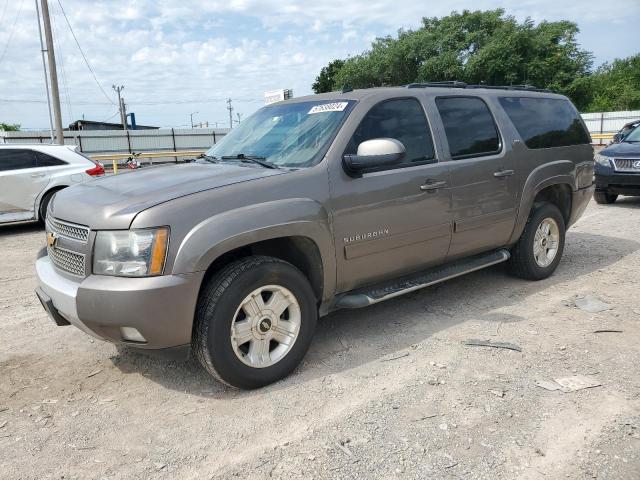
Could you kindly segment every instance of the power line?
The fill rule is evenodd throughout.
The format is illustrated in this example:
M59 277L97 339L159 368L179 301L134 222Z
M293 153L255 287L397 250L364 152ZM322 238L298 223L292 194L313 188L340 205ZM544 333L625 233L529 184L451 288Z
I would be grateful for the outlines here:
M227 98L210 98L206 99L181 100L159 101L140 101L128 102L128 105L147 106L179 105L201 103L219 103L226 102ZM0 98L0 103L29 103L31 104L46 103L46 100L26 99L16 99ZM96 101L82 100L80 101L73 101L73 105L111 105L113 104L102 101ZM233 101L251 103L260 103L264 101L262 99L238 98L234 97Z
M85 62L97 85L105 97L110 103L115 105L115 102L111 99L103 88L98 80L96 75L91 66L82 48L72 27L60 0L58 0L58 4L78 48Z
M23 104L21 103L30 104L47 104L46 100L24 99L12 99L0 98L0 103L18 103ZM74 101L74 105L111 105L111 104L104 102L79 101Z
M120 110L119 110L115 112L110 116L103 120L102 121L102 122L106 122L110 120L114 117L120 113Z
M137 101L131 102L131 104L140 105L144 105L148 106L153 105L174 105L185 104L202 103L206 103L227 102L228 98L209 98L207 99L192 99L194 100L186 99L182 100L162 101ZM262 99L250 98L247 97L243 98L234 97L233 101L245 102L249 103L262 102Z
M6 44L2 53L0 56L0 64L1 64L7 52L13 36L15 29L17 23L21 13L24 1L25 0L21 0L19 6L16 16L10 30L9 36ZM7 8L8 1L6 5L5 3L5 8L3 14L3 18Z

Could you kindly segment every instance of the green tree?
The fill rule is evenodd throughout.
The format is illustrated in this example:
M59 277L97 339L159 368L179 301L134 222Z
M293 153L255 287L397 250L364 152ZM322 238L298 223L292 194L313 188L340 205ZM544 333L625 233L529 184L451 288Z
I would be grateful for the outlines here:
M334 79L335 75L343 66L345 62L342 60L338 59L331 62L326 66L322 68L320 72L312 86L313 91L316 93L328 92L332 90L334 85Z
M487 11L465 11L440 18L423 18L421 27L415 30L400 30L395 37L389 36L376 39L368 51L346 60L337 72L331 71L333 83L313 84L317 93L337 89L346 83L357 89L372 86L397 85L415 82L457 80L491 85L530 84L567 93L575 80L587 76L592 64L592 55L579 47L575 37L579 31L576 24L567 21L535 23L528 19L519 23L514 17L505 15L503 9Z
M1 123L0 121L0 131L19 131L20 129L20 125L18 124L13 124Z
M584 110L589 112L631 110L640 109L640 54L623 59L617 59L610 63L603 64L589 77L581 82L577 82L574 88L582 93L584 97Z

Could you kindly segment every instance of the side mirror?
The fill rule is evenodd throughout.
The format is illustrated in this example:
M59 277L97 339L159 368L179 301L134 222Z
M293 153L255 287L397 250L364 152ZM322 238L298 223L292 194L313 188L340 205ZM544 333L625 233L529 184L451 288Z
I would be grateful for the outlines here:
M356 155L348 154L343 156L343 165L347 174L353 177L361 177L364 172L374 170L380 168L393 166L401 161L404 157L406 153L405 147L400 141L390 138L378 138L362 142L358 147Z
M623 135L621 133L617 133L613 135L612 143L620 143Z

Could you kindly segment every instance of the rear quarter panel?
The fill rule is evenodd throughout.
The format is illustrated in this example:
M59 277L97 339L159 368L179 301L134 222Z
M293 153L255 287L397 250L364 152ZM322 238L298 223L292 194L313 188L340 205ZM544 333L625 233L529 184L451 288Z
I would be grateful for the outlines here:
M537 194L544 189L552 185L561 184L567 185L572 192L589 187L593 184L594 163L593 158L593 149L591 145L579 145L563 147L540 149L528 149L522 142L518 142L518 149L524 152L517 157L521 160L524 173L522 195L519 202L517 219L510 243L515 243L522 233Z

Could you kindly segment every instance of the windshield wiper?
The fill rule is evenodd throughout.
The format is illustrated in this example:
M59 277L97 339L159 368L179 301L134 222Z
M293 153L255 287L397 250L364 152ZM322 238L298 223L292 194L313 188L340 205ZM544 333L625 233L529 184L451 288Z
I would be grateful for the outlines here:
M247 155L240 153L236 155L222 156L221 159L226 160L238 160L249 163L254 163L270 169L278 169L279 167L272 163L265 161L267 159L264 157L252 155Z
M213 163L217 163L218 160L217 157L211 156L204 153L197 157L197 159L203 159L208 162Z

